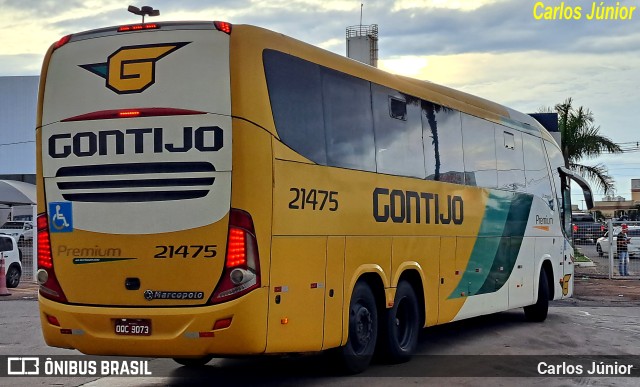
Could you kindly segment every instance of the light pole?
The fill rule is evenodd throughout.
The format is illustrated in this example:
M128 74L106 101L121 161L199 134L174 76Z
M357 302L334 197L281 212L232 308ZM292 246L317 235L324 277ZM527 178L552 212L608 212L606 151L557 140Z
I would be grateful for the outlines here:
M143 6L140 8L131 5L128 7L128 11L137 15L142 16L142 23L144 23L144 20L145 16L158 16L160 15L160 11L149 6Z

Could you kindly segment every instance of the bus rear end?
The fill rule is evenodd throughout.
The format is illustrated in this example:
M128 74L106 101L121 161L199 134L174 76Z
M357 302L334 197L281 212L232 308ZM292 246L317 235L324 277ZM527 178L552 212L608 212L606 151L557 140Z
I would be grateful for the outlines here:
M42 71L37 133L38 149L38 257L41 319L45 340L51 346L74 348L89 354L195 357L211 354L258 353L265 351L267 291L261 287L259 259L251 214L231 207L232 155L232 128L229 53L231 25L224 23L206 23L161 23L108 28L67 36L55 44L48 53Z

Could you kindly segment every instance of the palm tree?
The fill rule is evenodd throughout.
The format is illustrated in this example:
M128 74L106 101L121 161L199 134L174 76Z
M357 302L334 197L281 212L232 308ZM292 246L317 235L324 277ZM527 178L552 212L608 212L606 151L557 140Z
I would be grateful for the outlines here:
M606 167L599 163L593 166L580 164L580 160L586 157L591 158L599 156L604 152L613 153L622 153L622 149L607 137L599 134L599 127L595 126L593 114L590 110L581 106L577 108L572 106L572 98L568 98L562 103L556 104L555 109L558 114L558 124L562 142L561 147L566 167L577 172L592 181L607 194L613 192L615 180L609 175Z

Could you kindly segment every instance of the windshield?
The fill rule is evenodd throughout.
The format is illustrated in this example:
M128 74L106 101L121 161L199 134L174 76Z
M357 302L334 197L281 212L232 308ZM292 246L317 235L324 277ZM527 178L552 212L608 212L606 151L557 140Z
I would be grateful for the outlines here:
M7 222L0 228L7 229L22 229L24 224L25 223L19 222Z

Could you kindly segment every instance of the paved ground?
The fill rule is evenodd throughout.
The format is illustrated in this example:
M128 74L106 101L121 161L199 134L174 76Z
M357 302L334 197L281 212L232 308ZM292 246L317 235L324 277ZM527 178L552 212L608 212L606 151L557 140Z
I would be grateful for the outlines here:
M635 361L640 358L640 350L638 346L640 309L640 280L608 280L591 268L577 268L575 280L576 289L574 299L552 302L548 320L543 324L526 323L521 309L509 311L431 328L424 331L419 343L416 356L411 362L401 365L375 364L364 373L356 377L344 377L327 372L322 358L317 355L305 356L267 357L244 359L215 359L205 368L198 370L181 367L169 359L154 359L149 362L155 377L143 378L48 377L23 379L15 378L0 381L2 386L47 385L86 385L98 387L135 386L195 385L215 383L241 385L291 385L378 386L432 383L438 385L472 386L483 384L496 386L529 385L559 386L576 385L637 386L637 378L539 376L523 378L489 377L424 378L425 370L437 361L443 366L455 367L454 376L462 370L487 368L488 372L502 373L510 369L535 375L536 366L522 365L528 361L569 362L600 360L599 355L620 356L623 361ZM45 346L40 331L37 303L37 287L33 284L22 283L17 289L10 289L11 295L0 299L0 355L69 355L78 352Z

